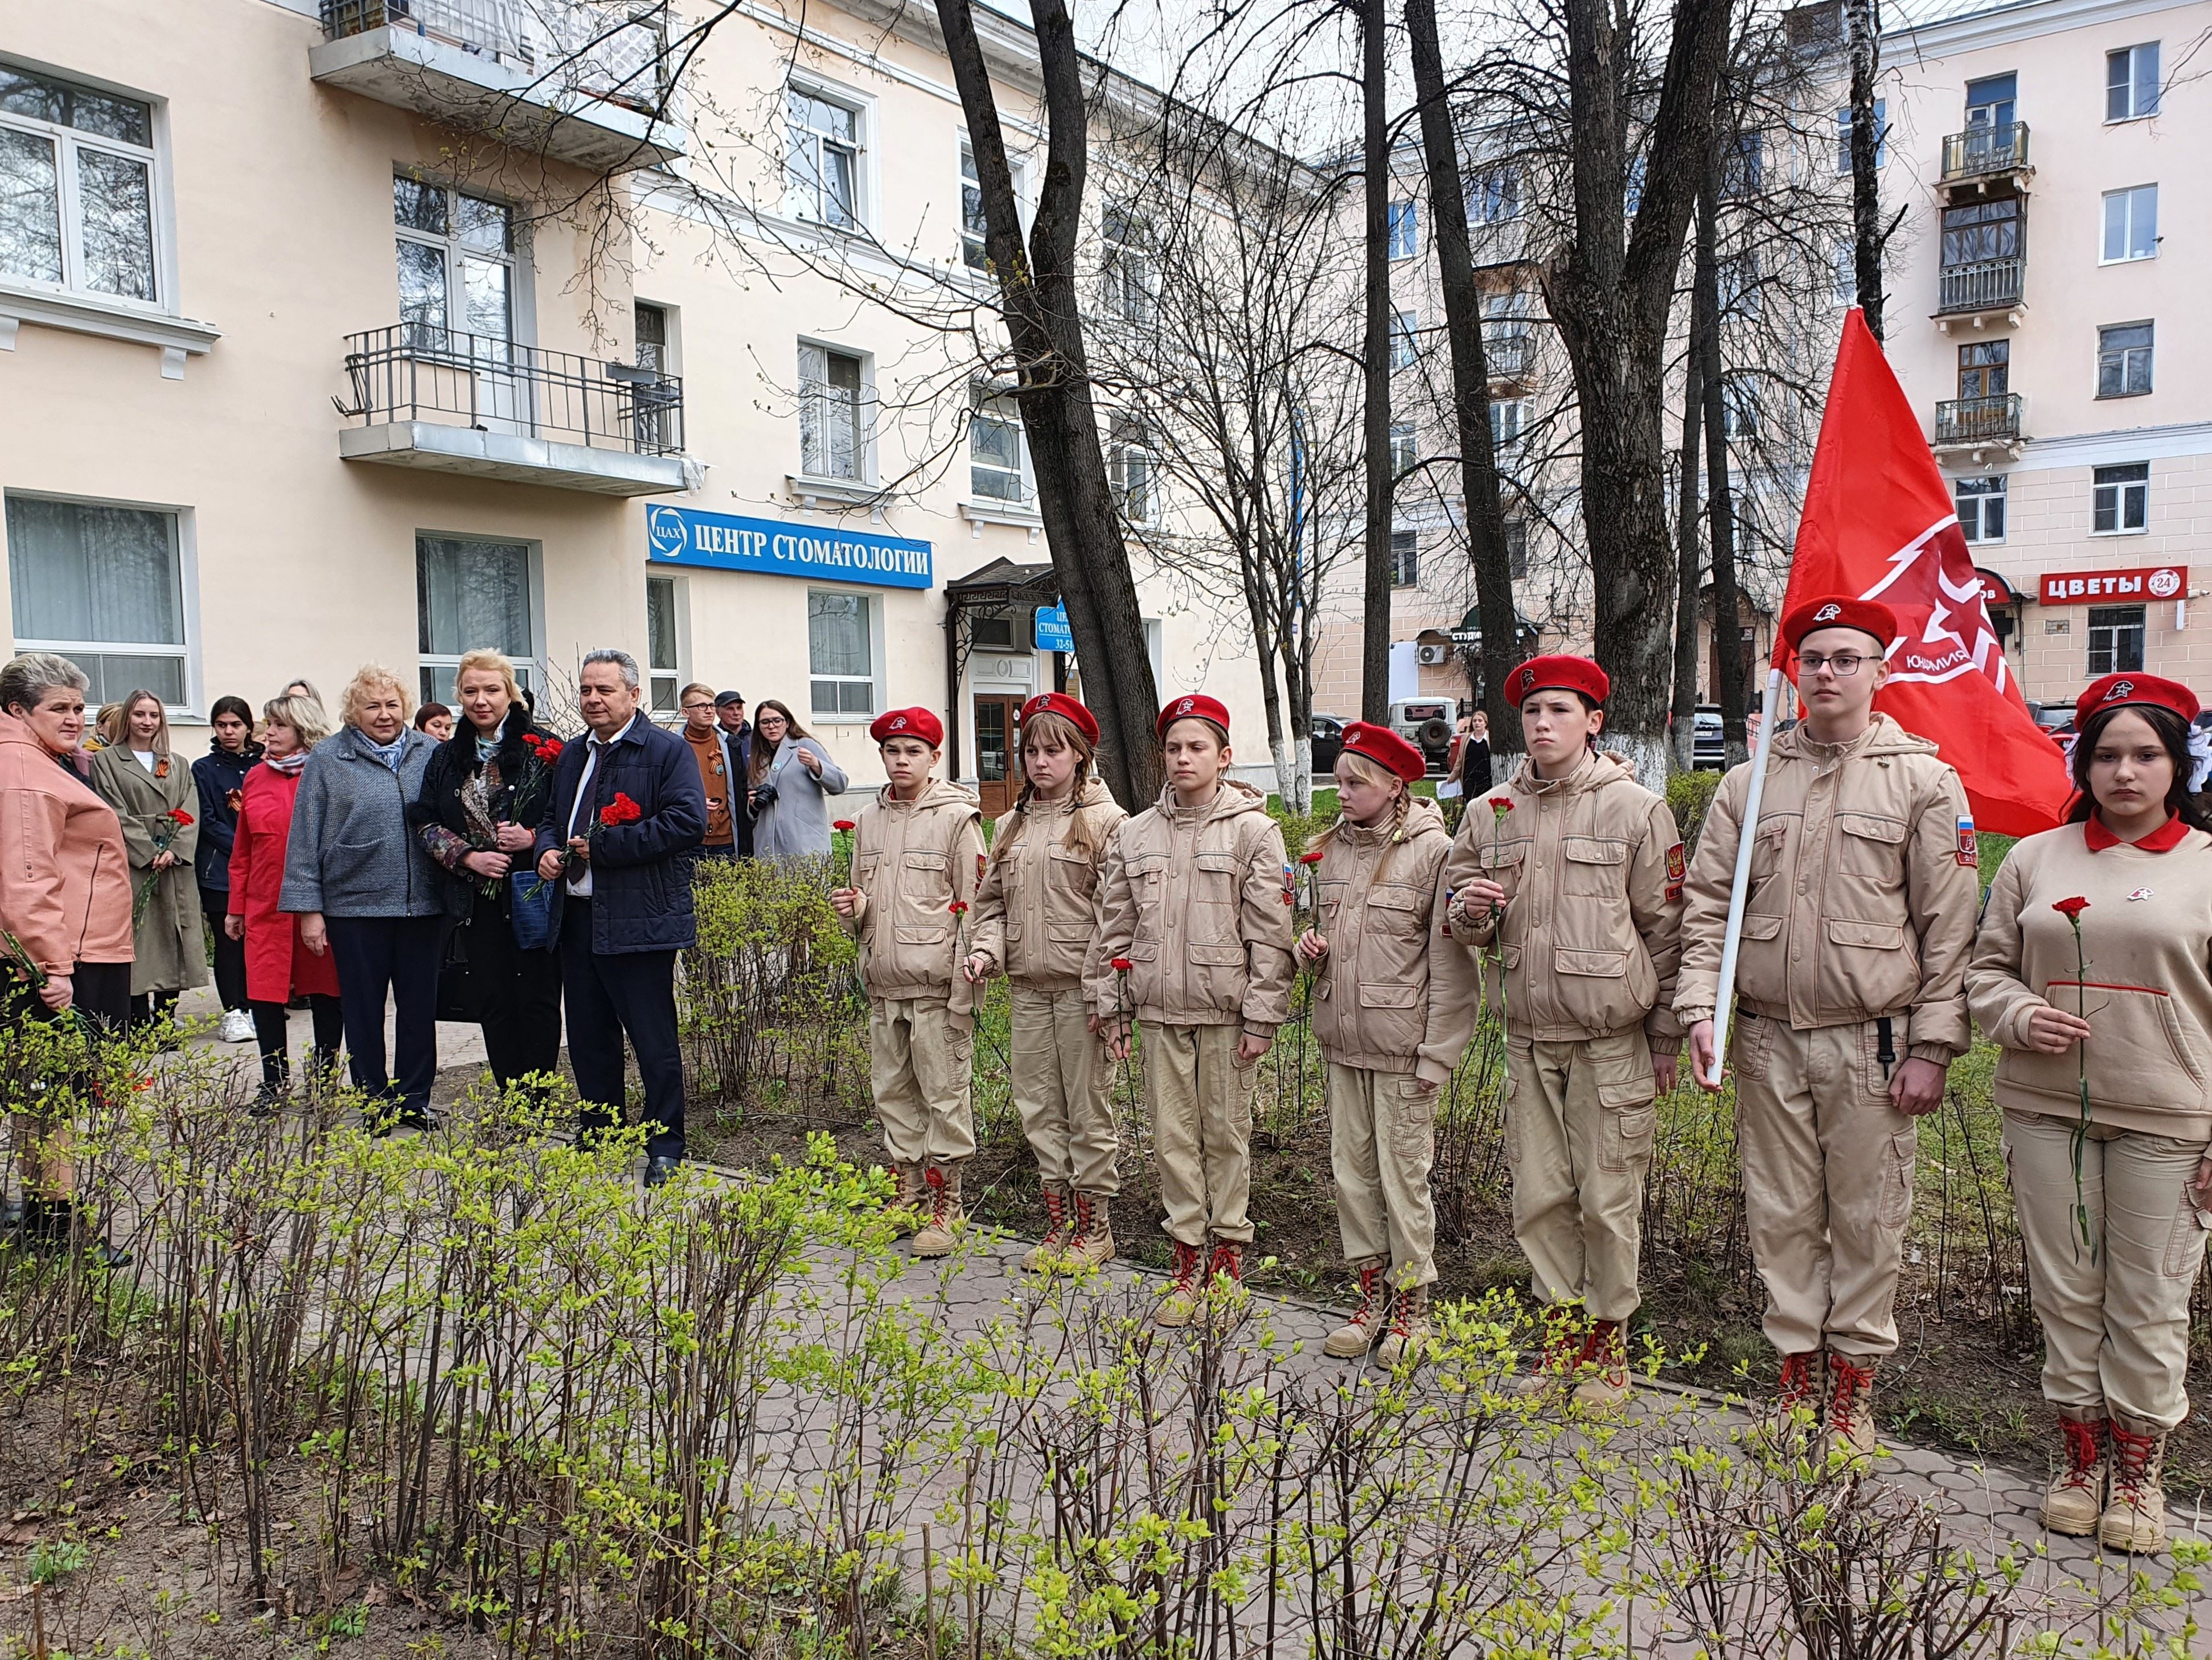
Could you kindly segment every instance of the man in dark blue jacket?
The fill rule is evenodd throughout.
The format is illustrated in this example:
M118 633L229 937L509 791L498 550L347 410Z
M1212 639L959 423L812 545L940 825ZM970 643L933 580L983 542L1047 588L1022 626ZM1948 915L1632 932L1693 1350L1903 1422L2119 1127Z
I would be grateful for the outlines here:
M697 769L684 740L655 726L638 708L640 677L635 659L619 650L600 649L584 657L579 676L579 703L590 735L567 745L554 770L549 808L537 832L538 873L554 885L552 919L562 963L570 1061L583 1105L579 1135L586 1138L621 1122L625 1097L623 1036L636 1054L645 1098L648 1186L665 1182L684 1157L685 1098L672 979L677 952L696 943L691 875L708 818Z

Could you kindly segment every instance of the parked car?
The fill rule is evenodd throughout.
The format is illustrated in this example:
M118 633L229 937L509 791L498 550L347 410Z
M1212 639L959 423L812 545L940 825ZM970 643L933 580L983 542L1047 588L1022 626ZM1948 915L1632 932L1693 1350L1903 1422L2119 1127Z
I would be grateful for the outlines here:
M1316 776L1332 774L1342 748L1345 719L1334 715L1316 713L1311 715L1310 727L1312 774Z
M1698 770L1725 770L1727 766L1723 714L1717 704L1698 704L1694 711L1693 769Z
M1391 704L1390 725L1401 736L1423 751L1431 772L1442 772L1445 767L1455 731L1455 702L1449 697L1403 700Z

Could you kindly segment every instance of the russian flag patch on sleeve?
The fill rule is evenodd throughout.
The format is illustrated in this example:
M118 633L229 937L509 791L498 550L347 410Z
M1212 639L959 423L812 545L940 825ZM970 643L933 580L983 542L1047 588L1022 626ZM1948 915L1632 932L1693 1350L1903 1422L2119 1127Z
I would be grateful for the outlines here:
M1957 847L1956 851L1957 862L1961 866L1978 867L1978 859L1975 824L1971 816L1960 816L1956 820Z

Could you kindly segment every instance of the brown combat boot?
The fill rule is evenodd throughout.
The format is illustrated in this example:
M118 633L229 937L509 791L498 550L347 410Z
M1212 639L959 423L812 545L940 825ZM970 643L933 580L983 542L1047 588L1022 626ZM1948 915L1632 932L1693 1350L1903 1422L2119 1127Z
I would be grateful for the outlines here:
M1583 1407L1600 1409L1616 1408L1628 1401L1632 1394L1624 1330L1620 1322L1603 1320L1595 1322L1579 1366L1579 1379L1571 1393L1574 1401Z
M1061 1254L1068 1241L1068 1206L1064 1190L1047 1185L1042 1195L1048 1223L1047 1232L1023 1259L1023 1268L1029 1272L1050 1272L1062 1266Z
M1808 1412L1816 1421L1821 1412L1826 1370L1823 1352L1818 1349L1784 1354L1774 1402L1777 1417L1786 1420L1800 1409Z
M1110 1201L1107 1197L1076 1191L1073 1195L1074 1218L1065 1256L1070 1267L1078 1270L1101 1268L1113 1259L1117 1249L1110 1222Z
M900 1164L893 1166L896 1184L896 1195L890 1214L896 1236L902 1237L910 1236L921 1225L926 1202L926 1186L922 1165Z
M1358 1269L1359 1299L1344 1323L1330 1333L1324 1343L1324 1353L1336 1359L1364 1359L1384 1335L1389 1294L1383 1284L1384 1268L1380 1265L1370 1265Z
M2136 1430L2115 1417L2109 1423L2111 1453L2111 1495L2098 1527L2098 1537L2106 1548L2137 1554L2156 1554L2166 1548L2166 1503L2161 1478L2166 1434L2151 1428Z
M1241 1284L1243 1246L1239 1243L1216 1239L1212 1243L1206 1270L1206 1289L1210 1292L1218 1289L1225 1291Z
M1391 1318L1375 1355L1379 1365L1393 1371L1401 1365L1417 1363L1429 1339L1429 1327L1425 1316L1429 1299L1427 1286L1396 1289L1393 1293Z
M1164 1328L1181 1328L1188 1325L1200 1292L1198 1282L1202 1257L1200 1248L1176 1239L1173 1243L1174 1251L1170 1282L1157 1304L1153 1316L1154 1324Z
M928 1165L925 1172L924 1222L914 1238L914 1256L924 1259L940 1258L950 1254L955 1247L956 1233L963 1222L959 1163Z
M1874 1357L1855 1358L1831 1351L1828 1356L1828 1393L1821 1451L1824 1462L1838 1454L1855 1462L1870 1458L1876 1449L1877 1431L1874 1410L1874 1389L1880 1360Z
M2082 1538L2096 1534L2106 1504L2108 1423L2101 1408L2061 1408L2058 1420L2063 1443L2064 1462L2050 1483L2041 1505L2041 1523L2051 1532Z

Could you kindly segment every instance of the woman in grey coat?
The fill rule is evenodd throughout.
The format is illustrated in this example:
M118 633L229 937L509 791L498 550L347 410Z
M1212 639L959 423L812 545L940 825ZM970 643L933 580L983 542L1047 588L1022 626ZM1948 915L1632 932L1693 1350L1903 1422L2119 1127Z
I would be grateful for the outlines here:
M410 700L403 683L391 671L372 664L359 670L341 696L341 730L316 746L305 764L295 805L280 903L283 911L298 915L300 941L309 952L332 957L339 982L345 1039L354 1085L372 1098L368 1111L380 1128L430 1128L429 1098L436 1068L435 1014L444 921L442 879L408 825L407 809L417 799L435 741L407 726ZM387 1072L384 1020L387 993L394 1004L397 1077Z
M826 858L831 850L829 796L843 794L849 780L818 742L800 727L787 707L776 700L763 700L755 714L748 779L754 857L764 859Z

